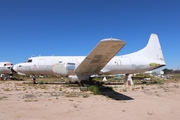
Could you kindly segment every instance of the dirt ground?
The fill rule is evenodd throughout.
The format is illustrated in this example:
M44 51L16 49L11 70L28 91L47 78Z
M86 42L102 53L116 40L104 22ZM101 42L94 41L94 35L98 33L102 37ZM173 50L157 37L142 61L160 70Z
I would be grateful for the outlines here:
M137 85L133 86L115 85L111 86L113 89L113 91L103 92L102 95L94 95L89 92L83 92L79 90L79 88L74 87L70 87L67 85L53 84L55 85L45 84L35 84L37 85L29 84L23 84L22 81L0 81L0 120L60 120L58 119L67 120L71 119L76 120L115 120L121 119L126 120L152 120L150 119L157 120L180 120L180 83L173 83L169 82L162 85Z

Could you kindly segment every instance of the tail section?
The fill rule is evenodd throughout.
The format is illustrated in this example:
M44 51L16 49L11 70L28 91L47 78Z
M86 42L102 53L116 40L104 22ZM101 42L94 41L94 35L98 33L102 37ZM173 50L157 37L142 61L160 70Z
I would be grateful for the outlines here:
M131 55L140 56L155 60L159 60L164 61L164 58L161 47L158 37L156 34L151 34L149 40L148 44L142 49L136 52L131 54Z

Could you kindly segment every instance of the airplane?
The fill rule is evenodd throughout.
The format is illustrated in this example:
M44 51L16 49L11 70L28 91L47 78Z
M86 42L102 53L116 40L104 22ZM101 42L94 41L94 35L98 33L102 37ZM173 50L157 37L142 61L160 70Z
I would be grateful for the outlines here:
M67 76L69 77L71 81L75 81L88 80L91 75L97 75L101 74L105 75L116 74L126 74L126 76L130 76L130 74L137 73L141 73L147 71L153 70L166 65L159 40L157 35L155 34L151 34L149 40L148 44L142 49L136 52L131 53L126 55L116 56L117 53L124 47L126 43L124 41L117 39L113 38L109 38L101 40L91 52L86 56L44 56L32 57L28 58L26 62L24 63L19 63L13 66L13 70L22 75L34 75L32 76L41 75L54 75ZM35 82L35 77L33 79Z
M13 65L11 62L0 62L0 78L4 80L8 80L7 79L12 73L12 69L11 69Z

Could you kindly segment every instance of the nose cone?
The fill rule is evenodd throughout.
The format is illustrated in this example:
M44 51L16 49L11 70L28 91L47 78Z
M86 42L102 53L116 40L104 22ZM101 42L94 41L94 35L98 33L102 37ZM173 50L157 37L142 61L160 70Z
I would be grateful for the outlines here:
M14 65L12 69L14 70L12 71L14 71L19 75L26 75L22 69L21 67L23 66L21 64L17 64L15 65Z
M18 72L18 64L17 64L13 66L13 70L16 72Z

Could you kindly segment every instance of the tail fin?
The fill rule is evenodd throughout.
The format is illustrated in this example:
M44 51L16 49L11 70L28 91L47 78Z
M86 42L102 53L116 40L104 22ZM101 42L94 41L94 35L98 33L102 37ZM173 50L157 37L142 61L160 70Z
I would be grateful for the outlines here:
M164 58L161 47L158 37L156 34L151 34L149 40L148 44L142 49L134 53L132 53L132 55L136 55L144 57L151 59L164 61Z

